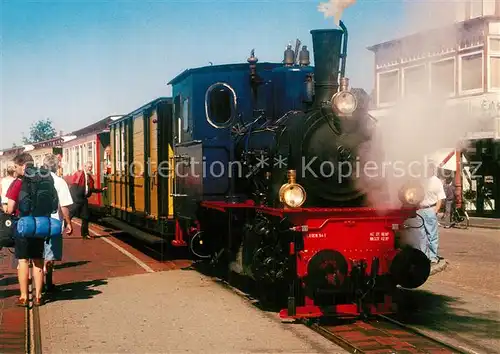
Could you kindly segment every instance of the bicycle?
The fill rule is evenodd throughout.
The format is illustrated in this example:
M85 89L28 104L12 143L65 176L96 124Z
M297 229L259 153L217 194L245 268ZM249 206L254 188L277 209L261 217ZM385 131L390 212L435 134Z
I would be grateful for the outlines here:
M454 227L462 229L469 229L470 219L467 212L463 207L459 208L454 207L451 216L451 223L448 225L444 226L444 228L450 228Z

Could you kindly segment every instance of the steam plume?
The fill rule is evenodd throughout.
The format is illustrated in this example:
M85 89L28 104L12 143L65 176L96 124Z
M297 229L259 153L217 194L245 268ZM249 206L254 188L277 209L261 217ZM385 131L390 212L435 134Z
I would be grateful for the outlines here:
M400 206L397 194L403 183L408 180L423 181L427 178L429 160L428 156L441 149L465 148L467 143L465 137L468 132L481 131L489 121L479 112L471 112L466 103L458 105L451 102L447 94L450 88L450 78L445 75L432 75L431 80L432 94L429 89L428 63L424 72L410 74L409 70L406 75L407 82L401 82L393 87L384 87L385 93L400 91L401 85L409 84L413 90L406 89L405 97L397 99L396 104L387 111L378 121L373 140L362 147L359 157L360 161L359 188L365 189L371 206L386 209ZM414 37L400 46L397 54L409 58L430 53L437 53L455 48L459 38L468 32L464 27L451 25L454 18L447 24L442 24L438 30ZM439 2L439 13L455 13L455 2ZM478 74L477 68L470 68L471 72L461 72L462 77L474 79ZM414 13L426 13L430 11L413 12L406 23L421 23ZM433 11L437 10L437 3L419 2L420 7L431 6ZM455 55L451 53L445 57L451 58ZM409 28L410 32L415 32L415 28ZM442 161L431 161L437 165ZM428 61L438 60L438 56ZM401 37L395 33L394 38Z
M318 7L318 11L323 12L325 18L334 17L334 23L338 26L340 22L343 12L346 8L354 4L357 0L330 0L326 3L321 3Z

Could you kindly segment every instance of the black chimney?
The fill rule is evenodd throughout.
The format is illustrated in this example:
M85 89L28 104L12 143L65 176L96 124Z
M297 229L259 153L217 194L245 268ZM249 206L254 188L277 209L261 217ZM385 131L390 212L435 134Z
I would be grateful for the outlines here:
M319 30L311 30L313 44L314 66L315 96L315 105L318 106L327 101L330 101L331 97L337 92L339 84L339 73L344 70L340 70L340 61L343 56L342 49L342 40L344 35L344 31L340 29L323 29ZM343 46L346 47L346 42Z

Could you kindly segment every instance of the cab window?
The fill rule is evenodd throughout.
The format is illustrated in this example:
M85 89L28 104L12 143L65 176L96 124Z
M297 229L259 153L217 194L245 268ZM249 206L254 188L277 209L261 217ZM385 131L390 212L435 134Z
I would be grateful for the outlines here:
M236 110L236 96L232 87L225 83L216 83L208 88L205 99L206 113L207 119L210 124L216 128L220 128L228 126L234 118Z

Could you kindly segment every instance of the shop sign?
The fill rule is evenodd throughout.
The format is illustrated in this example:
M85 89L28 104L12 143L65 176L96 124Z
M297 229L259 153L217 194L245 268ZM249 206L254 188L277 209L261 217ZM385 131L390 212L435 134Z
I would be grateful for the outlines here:
M480 116L492 118L500 117L500 94L493 93L495 94L489 94L477 96L460 98L458 99L452 99L449 101L450 105L459 108L468 112L476 116Z

